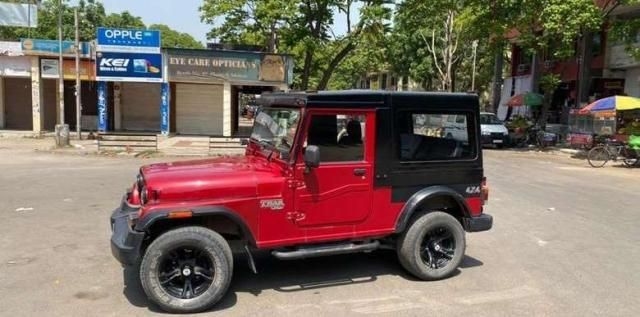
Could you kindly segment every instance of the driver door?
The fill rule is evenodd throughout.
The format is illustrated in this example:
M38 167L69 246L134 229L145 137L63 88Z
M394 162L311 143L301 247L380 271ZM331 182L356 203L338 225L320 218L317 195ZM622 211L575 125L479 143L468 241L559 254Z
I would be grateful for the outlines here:
M302 138L305 142L304 146L313 145L318 146L320 153L320 163L318 167L309 169L305 166L303 153L297 156L295 171L296 187L294 197L295 210L292 219L305 233L307 237L336 236L347 234L353 231L354 226L366 220L372 209L371 199L372 195L373 160L374 124L365 124L374 121L375 112L323 112L315 110L306 117Z

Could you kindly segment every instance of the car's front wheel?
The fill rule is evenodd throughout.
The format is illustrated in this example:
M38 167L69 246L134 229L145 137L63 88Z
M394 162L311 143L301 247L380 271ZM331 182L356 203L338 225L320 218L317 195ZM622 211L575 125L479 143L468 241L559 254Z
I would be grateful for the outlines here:
M144 290L150 300L168 312L185 313L191 313L203 311L215 305L225 294L230 284L233 268L233 260L231 250L225 239L217 233L206 228L200 227L184 227L166 232L153 241L146 250L140 266L140 279Z
M459 221L449 214L437 211L424 214L415 220L410 226L400 237L397 248L398 257L402 266L413 275L423 280L436 280L445 278L451 275L461 263L465 250L465 241L464 230Z

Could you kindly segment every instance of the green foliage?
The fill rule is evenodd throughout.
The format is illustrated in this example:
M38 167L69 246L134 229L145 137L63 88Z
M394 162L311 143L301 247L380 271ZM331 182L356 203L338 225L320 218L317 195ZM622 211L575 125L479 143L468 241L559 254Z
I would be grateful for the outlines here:
M161 31L161 39L163 47L182 48L200 49L204 48L203 44L193 38L190 34L186 33L182 33L172 29L168 26L163 24L153 24L148 26L148 29L157 30Z
M360 58L349 60L363 43L379 42L388 30L388 23L391 13L387 0L219 0L205 0L200 8L202 22L215 25L207 37L223 42L258 45L270 51L288 52L295 58L294 78L294 86L301 89L315 88L325 89L336 71L340 87L349 86L350 70L358 74L362 71ZM334 36L332 29L336 13L346 14L352 10L356 2L361 4L360 17L357 24L347 24L347 33L341 36ZM362 53L371 51L362 49Z

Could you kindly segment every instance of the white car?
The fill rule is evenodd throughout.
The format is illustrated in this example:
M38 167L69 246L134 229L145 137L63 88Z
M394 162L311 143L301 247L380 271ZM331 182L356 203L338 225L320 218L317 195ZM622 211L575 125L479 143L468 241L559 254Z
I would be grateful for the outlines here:
M507 128L504 124L495 114L486 112L480 112L481 133L482 135L481 139L483 145L494 145L500 148L504 146L508 142L509 138L509 133Z

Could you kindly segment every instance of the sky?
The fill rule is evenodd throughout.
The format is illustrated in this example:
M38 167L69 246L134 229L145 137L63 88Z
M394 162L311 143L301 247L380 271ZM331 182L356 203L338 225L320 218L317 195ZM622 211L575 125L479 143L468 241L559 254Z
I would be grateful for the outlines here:
M200 15L198 9L203 0L101 0L108 14L109 13L127 11L134 15L141 17L145 24L165 24L178 31L191 34L197 40L206 43L206 35L212 27L200 22ZM339 14L336 17L334 31L337 35L346 33L346 14ZM352 24L357 23L358 10L352 10Z

